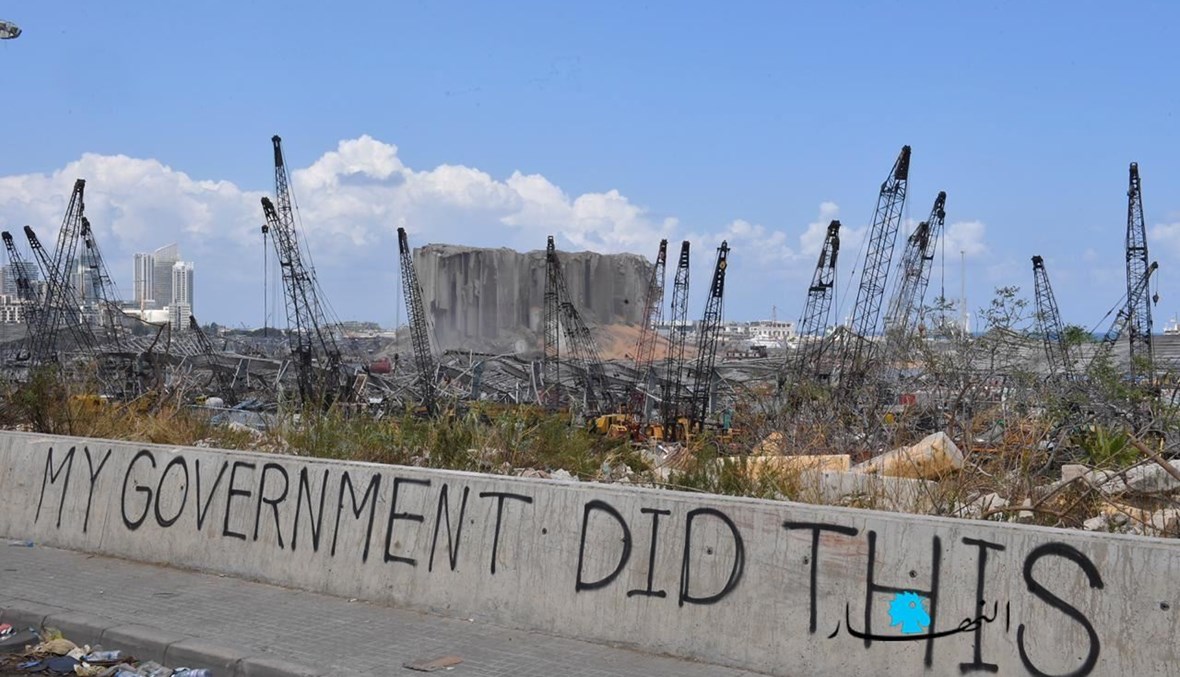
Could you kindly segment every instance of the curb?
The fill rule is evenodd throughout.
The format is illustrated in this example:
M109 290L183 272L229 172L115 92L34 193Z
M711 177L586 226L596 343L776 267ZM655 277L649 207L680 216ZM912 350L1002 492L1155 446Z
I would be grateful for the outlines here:
M101 644L122 650L139 659L152 660L165 665L205 668L213 671L216 677L325 677L330 673L277 659L272 655L261 655L242 648L213 644L197 638L177 635L146 626L115 621L50 605L46 605L19 599L0 599L0 621L19 627L53 627L61 630L65 637L81 644Z

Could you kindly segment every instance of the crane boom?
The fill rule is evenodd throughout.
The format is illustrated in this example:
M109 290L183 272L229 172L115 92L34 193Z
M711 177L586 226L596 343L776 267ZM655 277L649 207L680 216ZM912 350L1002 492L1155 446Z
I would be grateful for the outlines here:
M637 419L641 420L645 417L647 397L640 388L649 378L653 365L658 326L661 319L666 271L667 239L661 239L654 267L648 284L640 333L635 352L635 380L632 387L632 410Z
M1148 274L1148 252L1138 164L1133 161L1129 167L1129 177L1126 239L1125 243L1127 288L1126 325L1129 341L1130 370L1133 377L1151 378L1154 373L1153 359L1151 297L1147 293L1131 294L1145 279Z
M927 220L920 222L908 239L898 266L898 280L886 314L885 325L886 331L897 333L903 338L912 334L919 318L925 293L928 286L938 239L945 221L945 192L939 192Z
M218 391L226 405L233 406L239 403L231 383L224 371L216 362L216 351L211 341L202 329L194 316L189 314L189 327L195 336L218 385Z
M288 322L288 339L296 369L301 403L326 405L344 390L341 376L341 353L320 299L314 269L305 258L298 237L288 175L283 156L280 136L272 136L274 156L274 169L277 205L265 197L261 200L268 229L274 233L273 241L282 272Z
M52 255L45 251L34 235L30 239L30 244L41 267L47 288L46 296L37 315L37 328L30 332L28 347L31 361L37 363L57 361L59 346L58 339L62 329L68 330L81 348L90 353L93 341L88 331L82 325L78 316L79 305L71 283L70 267L76 260L77 247L82 226L85 180L77 178L58 235L57 248ZM26 225L26 235L33 231Z
M872 346L870 337L876 332L890 264L905 201L911 152L910 146L903 146L890 173L881 186L872 224L869 231L866 256L853 310L850 340L845 343L840 362L841 379L845 387L853 386L862 378L871 357Z
M32 328L37 324L37 314L39 310L37 295L29 271L28 264L18 250L12 236L7 230L0 234L4 243L17 292L17 296L22 308L23 318L27 327Z
M97 245L88 219L83 216L81 234L85 248L82 264L85 268L94 297L90 306L93 311L92 316L103 329L105 339L116 352L121 349L123 336L120 318L121 312L118 308L118 293Z
M825 333L830 320L831 306L835 291L838 255L840 246L839 230L842 224L837 220L832 220L828 226L826 234L808 293L803 313L799 325L799 339L795 369L796 382L819 375L820 369L820 359L824 346Z
M559 300L560 264L556 254L555 244L553 236L548 236L545 259L546 267L546 279L544 293L544 347L542 373L546 381L546 400L543 404L552 409L557 408L561 403L560 366L560 304Z
M436 409L436 396L434 382L436 367L431 347L428 319L424 307L421 290L405 228L397 228L403 292L409 318L411 338L416 366L418 371L422 389L422 403L428 416L434 416Z
M35 328L30 325L26 343L30 361L36 364L59 361L60 333L68 333L75 343L73 347L88 355L93 353L94 338L88 327L81 322L78 299L72 284L59 285L56 302L52 300L47 271L52 270L53 262L32 229L26 225L24 230L34 257L46 281L46 290L36 312L37 324ZM44 336L44 332L50 332L52 336Z
M1038 255L1032 257L1037 318L1051 374L1059 372L1068 377L1072 375L1073 364L1070 358L1063 325L1060 314L1042 257Z
M703 316L700 326L694 385L689 414L690 428L698 431L702 430L708 414L713 373L722 318L724 287L729 249L727 242L723 241L717 251L717 257Z
M1140 296L1147 296L1149 289L1149 283L1152 275L1158 268L1158 262L1152 262L1148 267L1144 276L1131 292L1128 297L1127 303L1121 308L1111 326L1103 338L1098 349L1092 358L1090 364L1098 362L1100 358L1108 354L1123 335L1131 319L1129 308L1133 307L1140 302Z
M669 439L674 439L681 401L687 336L687 307L689 283L690 243L686 240L682 242L675 275L671 302L669 348L666 358L666 374L661 400L662 409L661 414L664 424L665 433Z
M581 363L584 376L583 384L587 414L596 415L612 409L614 405L613 396L609 389L604 369L590 331L571 300L552 237L549 237L546 253L547 285L546 292L547 316L549 312L548 303L557 303L555 310L557 316L552 318L555 332L559 323L567 339L567 344L575 360ZM547 351L549 347L548 336L548 322L551 318L547 317Z

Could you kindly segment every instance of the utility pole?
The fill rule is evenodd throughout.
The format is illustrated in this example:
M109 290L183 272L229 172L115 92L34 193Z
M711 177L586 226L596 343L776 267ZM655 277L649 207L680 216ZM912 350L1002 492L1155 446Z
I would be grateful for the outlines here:
M960 298L963 327L965 333L970 333L969 326L969 315L967 307L967 298L965 288L965 250L960 249L961 263L960 274L961 278L961 293Z

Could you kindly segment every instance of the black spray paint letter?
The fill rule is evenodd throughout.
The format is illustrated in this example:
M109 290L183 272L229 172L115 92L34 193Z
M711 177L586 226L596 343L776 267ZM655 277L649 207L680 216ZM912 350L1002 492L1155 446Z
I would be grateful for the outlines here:
M1061 612L1082 626L1089 638L1089 650L1080 668L1065 674L1061 677L1083 677L1092 673L1100 654L1100 641L1092 624L1083 613L1052 593L1034 578L1033 568L1037 561L1045 557L1055 557L1067 559L1077 564L1085 574L1092 589L1104 589L1104 584L1094 564L1082 553L1071 546L1061 543L1047 543L1036 548L1026 557L1023 569L1023 576L1030 592L1035 596ZM1051 677L1049 673L1042 671L1033 664L1026 650L1025 633L1025 624L1018 625L1017 641L1020 658L1025 668L1038 677Z
M685 534L680 591L678 605L683 606L686 602L694 604L709 605L716 603L732 592L741 580L744 568L744 542L734 522L724 513L712 508L699 508L689 512L686 517ZM721 590L713 594L699 597L689 594L690 580L690 561L693 521L700 516L712 516L722 521L732 534L734 545L734 560L729 579Z
M575 591L602 589L607 586L617 578L629 560L632 547L632 534L624 518L614 507L601 500L592 500L585 504L582 526L576 578ZM622 550L616 566L612 571L596 581L588 582L583 581L583 574L588 524L592 511L598 511L606 514L613 518L620 527L622 535Z

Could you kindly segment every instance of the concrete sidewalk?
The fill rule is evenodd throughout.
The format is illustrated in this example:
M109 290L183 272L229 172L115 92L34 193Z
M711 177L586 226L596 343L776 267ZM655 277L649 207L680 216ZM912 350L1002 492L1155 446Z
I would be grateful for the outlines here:
M405 662L449 656L460 656L464 662L448 672L455 677L509 675L520 677L604 677L640 675L647 677L753 677L754 673L640 653L635 651L492 626L475 619L460 620L235 579L43 547L17 547L0 540L0 609L45 606L55 615L76 611L103 620L110 626L133 624L152 628L161 634L239 651L246 655L306 666L323 675L421 675L402 667ZM283 675L279 669L250 673Z

